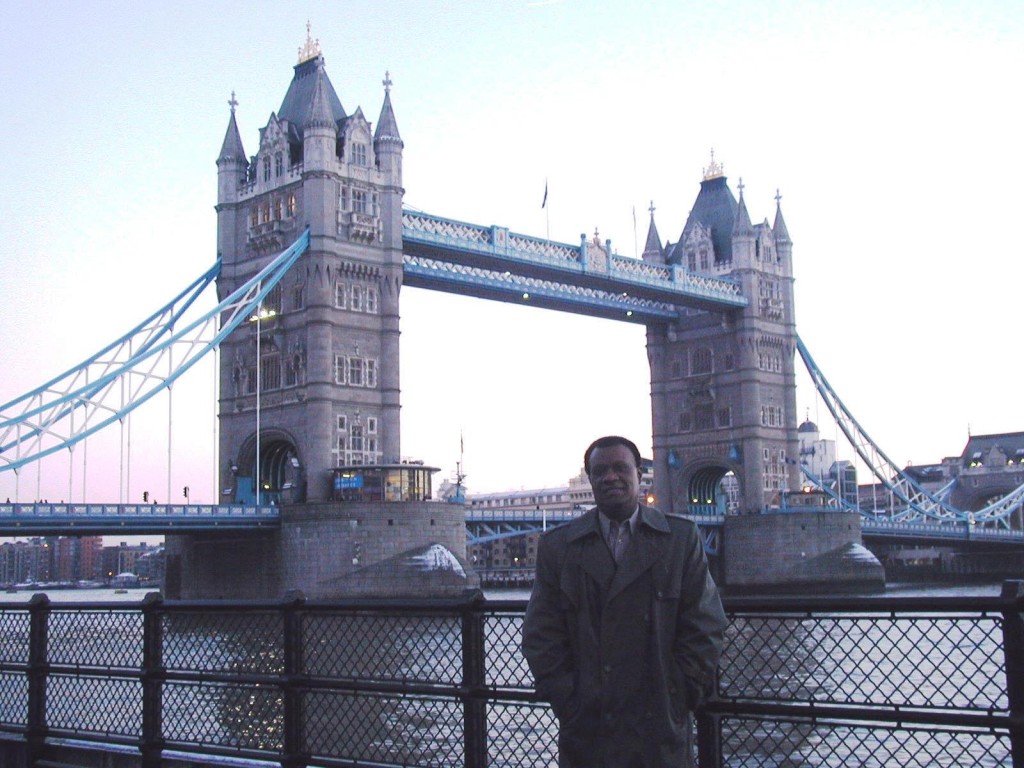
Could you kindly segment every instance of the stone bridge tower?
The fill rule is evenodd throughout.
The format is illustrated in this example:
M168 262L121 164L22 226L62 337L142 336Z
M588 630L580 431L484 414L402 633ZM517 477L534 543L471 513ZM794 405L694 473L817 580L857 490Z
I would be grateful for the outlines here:
M222 343L219 383L221 490L224 501L275 503L330 499L334 467L399 464L399 292L402 280L401 221L403 145L391 105L389 79L384 80L384 101L374 131L360 108L347 114L326 72L318 42L307 38L281 106L261 130L258 152L247 159L235 120L235 101L218 161L218 252L224 263L217 287L222 297L242 284L309 227L311 247L266 299L260 316Z
M740 282L750 302L745 309L724 313L688 310L674 323L647 327L648 349L651 372L655 491L660 508L684 514L697 505L717 506L723 510L750 514L778 503L781 492L798 487L798 446L794 373L796 342L793 296L792 244L778 202L774 223L751 224L740 182L738 202L729 188L722 169L713 156L678 242L662 246L654 222L653 211L643 259L660 263L679 264L691 274L730 277Z

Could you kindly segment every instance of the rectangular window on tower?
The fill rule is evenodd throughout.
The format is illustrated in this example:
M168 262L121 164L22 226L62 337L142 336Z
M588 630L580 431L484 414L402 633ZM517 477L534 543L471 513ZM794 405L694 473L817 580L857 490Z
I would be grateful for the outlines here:
M277 152L274 158L275 172L275 176L278 177L282 175L283 171L283 156L281 152Z
M352 357L349 359L347 383L351 386L364 386L364 372L363 365L364 361L360 358Z
M271 178L271 161L269 157L263 157L263 179L265 182L269 182Z
M348 361L346 357L342 355L335 355L335 383L338 385L346 385L346 374L348 365Z
M358 285L353 285L351 288L350 303L350 309L355 312L362 311L363 301L363 287Z
M366 191L357 189L352 189L352 212L360 214L366 214L369 212L368 207L368 196Z
M373 314L378 314L378 294L376 288L372 287L367 287L365 297L365 312Z
M339 309L343 309L347 308L347 304L348 288L347 284L341 281L337 281L335 289L335 307Z
M287 202L287 214L289 218L294 217L296 212L296 197L293 193L288 195Z
M281 389L281 357L279 353L263 355L261 363L261 388L266 391Z
M352 161L355 165L364 166L368 165L367 158L367 145L359 142L353 142L352 147Z

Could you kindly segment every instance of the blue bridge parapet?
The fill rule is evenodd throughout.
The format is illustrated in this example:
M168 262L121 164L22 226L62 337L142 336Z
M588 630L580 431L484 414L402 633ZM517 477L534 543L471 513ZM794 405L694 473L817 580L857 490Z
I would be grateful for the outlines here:
M214 529L276 527L280 524L279 508L274 506L146 504L82 504L48 503L18 504L0 504L0 536L75 535L170 533L186 533Z

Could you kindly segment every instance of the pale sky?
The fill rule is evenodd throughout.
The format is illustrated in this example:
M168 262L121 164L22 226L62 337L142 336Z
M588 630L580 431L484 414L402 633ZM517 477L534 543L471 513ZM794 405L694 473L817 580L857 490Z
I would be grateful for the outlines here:
M774 219L776 189L794 246L797 330L855 417L895 461L922 464L960 453L968 435L1024 430L1019 389L1019 311L1024 275L1018 224L1024 161L1019 80L1024 68L1024 4L1017 2L473 2L6 2L0 34L0 135L6 145L0 215L0 402L7 402L88 356L167 301L213 263L216 250L216 159L227 124L232 90L245 151L256 153L259 130L282 102L309 21L343 106L377 121L387 70L404 151L405 204L433 214L573 243L597 230L624 256L643 246L652 200L661 239L677 241L713 147L735 195L740 177L752 220ZM470 492L562 485L580 470L582 448L600 433L625 433L651 455L649 376L642 327L408 289L402 292L402 453L442 469L436 482L454 472L462 433ZM194 502L213 502L213 371L206 366L177 387L173 406L172 471L167 479L166 398L135 423L131 501L147 487L159 500L189 484ZM82 500L80 467L69 485L66 457L22 473L19 497ZM88 501L117 501L117 439L88 448ZM836 437L806 378L800 377L798 422L809 412L827 437ZM0 473L0 497L16 497L13 472ZM547 180L548 210L539 207Z

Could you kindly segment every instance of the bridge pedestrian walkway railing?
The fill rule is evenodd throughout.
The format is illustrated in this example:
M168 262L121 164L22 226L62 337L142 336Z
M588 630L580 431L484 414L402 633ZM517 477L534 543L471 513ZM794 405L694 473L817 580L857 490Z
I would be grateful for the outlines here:
M184 533L216 528L248 528L277 526L280 521L279 508L275 506L237 505L161 504L102 504L34 503L28 504L0 503L0 536L63 535L76 535L127 533Z
M0 604L0 748L21 750L29 767L41 760L73 762L68 755L91 747L128 756L147 768L175 760L200 762L230 758L293 766L538 766L555 764L557 724L548 707L537 699L519 647L524 601L449 600L312 602L293 596L279 602L171 602L150 594L142 603L57 604L38 594L27 604ZM1024 766L1024 582L1008 582L1001 596L954 598L727 598L730 622L716 692L697 718L697 749L700 766Z

